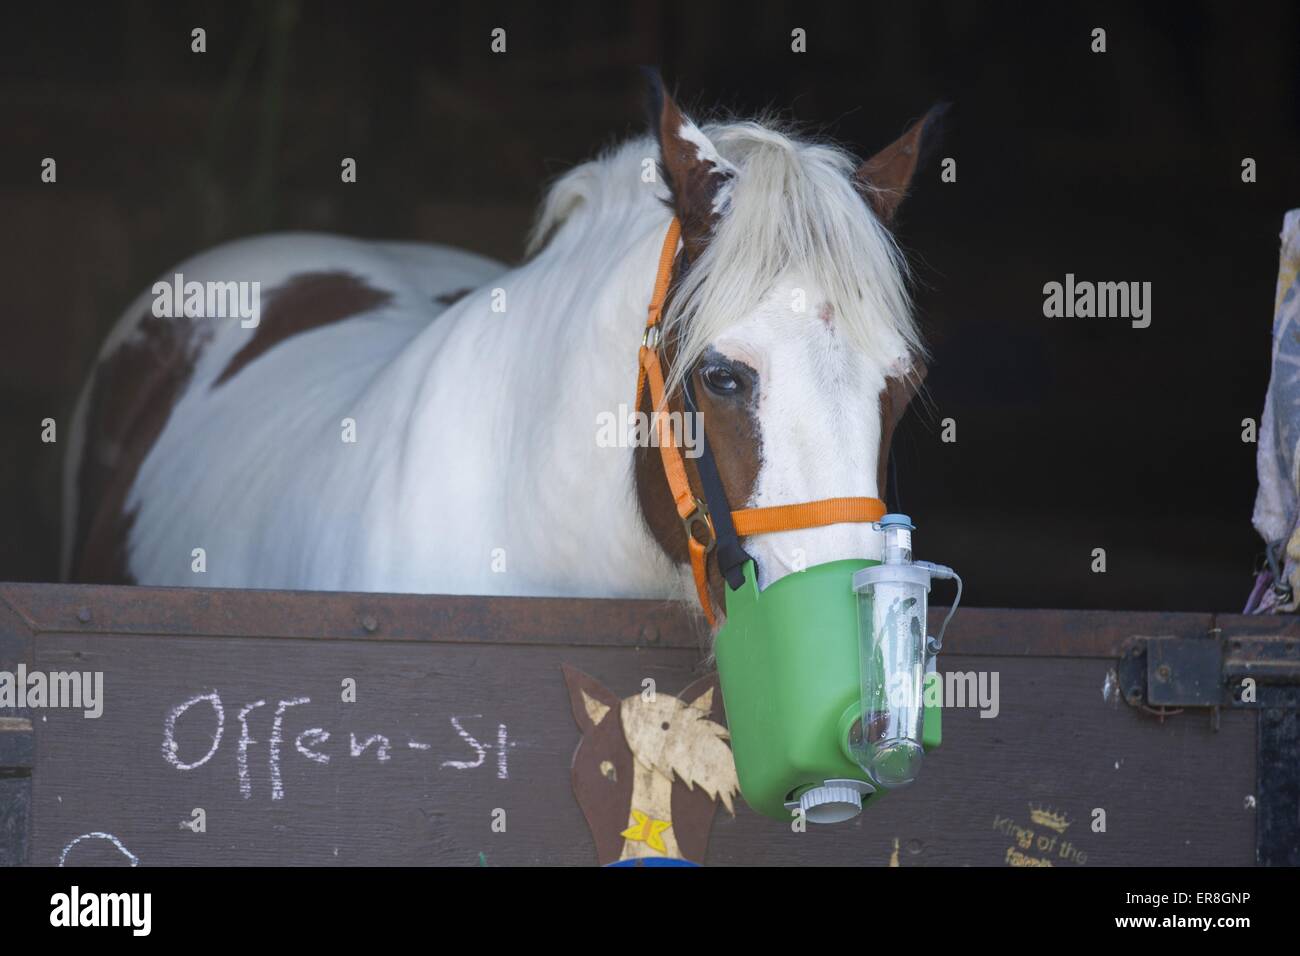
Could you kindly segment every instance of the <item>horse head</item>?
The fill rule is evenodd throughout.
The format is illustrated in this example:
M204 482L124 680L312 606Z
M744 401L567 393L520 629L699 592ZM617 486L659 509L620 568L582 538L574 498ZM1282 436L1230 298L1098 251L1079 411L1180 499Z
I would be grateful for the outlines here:
M925 351L910 308L906 263L889 229L943 111L936 107L889 146L863 163L827 142L803 137L767 121L696 125L650 75L650 111L660 167L680 233L656 344L666 365L664 399L669 409L699 415L728 507L757 509L830 499L882 499L893 430L925 376ZM752 534L736 527L762 587L803 568L847 558L879 557L879 533L859 517ZM657 449L643 445L635 454L635 486L646 525L667 556L683 568L690 567L691 522L683 526L680 492L669 486ZM708 558L707 588L694 573L702 604L723 608L723 579L716 552ZM692 473L691 490L707 500L707 480ZM648 392L639 407L647 416L655 410Z
M703 861L715 804L719 800L732 815L738 787L714 674L697 680L676 697L651 690L620 699L591 676L563 664L573 715L583 734L572 763L573 788L596 842L599 860L603 865L627 859L661 857Z

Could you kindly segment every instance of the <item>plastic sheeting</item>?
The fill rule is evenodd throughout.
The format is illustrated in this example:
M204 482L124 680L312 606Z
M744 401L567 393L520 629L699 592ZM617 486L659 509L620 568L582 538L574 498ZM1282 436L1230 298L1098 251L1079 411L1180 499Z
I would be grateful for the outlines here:
M1244 612L1249 613L1294 613L1300 600L1300 209L1289 211L1284 218L1272 333L1272 355L1271 376L1258 436L1257 465L1259 487L1251 521L1267 545L1267 566L1260 571Z

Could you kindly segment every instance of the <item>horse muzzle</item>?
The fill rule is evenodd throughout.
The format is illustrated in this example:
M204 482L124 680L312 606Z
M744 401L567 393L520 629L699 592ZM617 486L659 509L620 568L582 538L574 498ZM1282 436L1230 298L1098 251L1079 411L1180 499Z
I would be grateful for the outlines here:
M911 783L920 771L925 752L940 745L942 685L934 666L945 628L960 600L960 578L949 567L911 560L911 522L905 515L889 514L876 525L884 533L883 561L841 559L787 575L759 592L753 561L746 563L741 587L726 587L726 618L716 637L715 652L740 788L747 802L760 813L783 820L800 813L810 823L834 823L850 819L886 791ZM958 595L937 639L926 636L927 600L933 578L958 580Z

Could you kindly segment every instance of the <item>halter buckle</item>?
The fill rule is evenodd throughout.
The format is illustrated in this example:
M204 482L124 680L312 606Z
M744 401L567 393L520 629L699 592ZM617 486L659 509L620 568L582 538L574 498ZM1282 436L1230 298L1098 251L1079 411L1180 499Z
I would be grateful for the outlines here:
M643 338L642 342L643 346L651 350L657 349L660 338L660 330L657 324L647 326L643 334Z
M693 498L694 507L691 512L682 518L684 530L688 539L695 540L694 529L695 525L701 525L707 533L707 540L703 542L706 554L710 553L716 545L716 535L707 504L699 498Z

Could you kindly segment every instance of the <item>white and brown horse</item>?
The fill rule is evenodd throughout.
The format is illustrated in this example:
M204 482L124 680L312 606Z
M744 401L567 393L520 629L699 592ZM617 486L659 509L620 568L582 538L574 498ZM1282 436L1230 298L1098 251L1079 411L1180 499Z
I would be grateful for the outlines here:
M870 161L764 121L695 126L652 77L652 132L572 170L548 190L526 263L514 268L444 247L286 233L234 242L184 261L131 304L106 343L79 402L65 474L64 569L69 579L166 585L574 596L693 597L684 533L655 451L598 441L598 422L633 401L645 313L666 228L675 215L683 231L663 326L671 405L680 410L683 378L690 375L729 501L751 506L842 496L882 496L890 434L924 371L900 254L888 225L909 185L935 110ZM798 567L879 551L870 524L842 524L756 536L744 543L765 585Z

